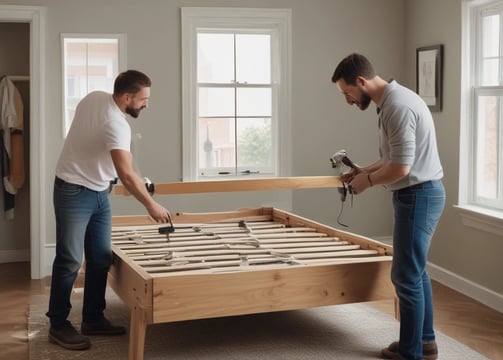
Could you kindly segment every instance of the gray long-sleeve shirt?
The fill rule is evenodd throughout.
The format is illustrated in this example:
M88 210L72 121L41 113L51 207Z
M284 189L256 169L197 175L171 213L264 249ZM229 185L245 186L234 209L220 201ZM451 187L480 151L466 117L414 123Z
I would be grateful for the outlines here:
M409 89L399 84L395 81L391 81L387 86L378 105L380 144L380 155L384 165L389 162L399 164L410 165L411 169L408 175L395 183L386 185L387 189L393 191L430 180L440 180L443 176L443 171L438 152L435 130L432 115L424 101L415 93Z

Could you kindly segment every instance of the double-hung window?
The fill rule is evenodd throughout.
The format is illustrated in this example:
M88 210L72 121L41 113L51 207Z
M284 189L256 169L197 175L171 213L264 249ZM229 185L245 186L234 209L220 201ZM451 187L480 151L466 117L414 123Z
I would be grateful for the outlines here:
M460 184L460 196L462 204L475 206L503 212L503 1L472 2L465 10L463 67L464 89L462 103L464 107L462 113L463 120L462 125L461 156L462 160L461 166L462 174Z
M183 124L183 168L184 180L208 179L221 177L260 176L278 176L288 172L289 96L290 11L273 9L182 8Z

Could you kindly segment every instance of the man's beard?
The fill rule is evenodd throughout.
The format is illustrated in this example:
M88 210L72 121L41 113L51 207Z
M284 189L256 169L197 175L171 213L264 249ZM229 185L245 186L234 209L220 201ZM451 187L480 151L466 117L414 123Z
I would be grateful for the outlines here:
M125 112L134 118L138 118L139 115L142 109L143 111L144 107L145 106L143 106L139 108L133 108L128 106L127 108L126 106Z
M360 104L359 106L361 110L366 110L370 104L371 100L371 97L367 94L362 91L361 94L361 99L359 103Z

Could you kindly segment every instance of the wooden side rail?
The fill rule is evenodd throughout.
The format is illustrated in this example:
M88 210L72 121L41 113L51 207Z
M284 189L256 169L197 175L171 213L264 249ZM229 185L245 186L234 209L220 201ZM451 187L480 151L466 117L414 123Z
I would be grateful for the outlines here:
M222 192L252 191L269 190L294 189L321 188L334 188L343 186L339 176L302 176L300 177L286 177L264 178L245 179L233 180L224 180L189 182L181 182L158 184L154 184L156 194L176 194L199 193ZM113 188L116 195L129 195L129 193L123 185L118 185Z

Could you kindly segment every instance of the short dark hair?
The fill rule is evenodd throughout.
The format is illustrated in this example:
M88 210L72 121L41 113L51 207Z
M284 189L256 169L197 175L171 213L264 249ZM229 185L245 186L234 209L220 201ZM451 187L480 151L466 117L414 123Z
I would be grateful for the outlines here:
M139 92L142 88L151 86L151 79L145 74L139 71L135 70L128 70L119 74L115 80L114 85L114 95L121 95L126 93L135 94Z
M342 79L349 85L356 85L356 81L357 77L361 76L369 80L375 77L376 75L374 68L370 61L364 56L360 54L354 53L344 58L337 66L332 77L332 82L336 83L338 80Z

